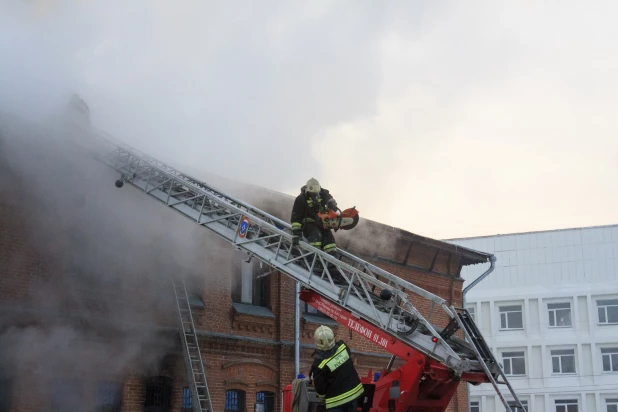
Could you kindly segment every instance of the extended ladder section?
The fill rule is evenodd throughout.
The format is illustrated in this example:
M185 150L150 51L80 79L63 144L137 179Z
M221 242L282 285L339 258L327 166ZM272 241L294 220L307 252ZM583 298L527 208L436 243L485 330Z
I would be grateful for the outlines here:
M486 342L466 308L451 308L459 315L455 318L459 327L465 330L467 338L472 342L475 353L478 359L481 359L481 364L492 385L507 411L513 412L512 406L517 408L514 410L526 410L516 394L506 376L494 356ZM505 398L497 384L505 384L514 400L509 403ZM499 382L491 371L498 370L499 375L503 380Z
M173 277L173 285L179 317L179 321L181 334L181 343L183 346L183 350L187 375L191 392L192 407L195 412L212 412L212 406L200 349L196 333L190 304L184 280Z
M99 135L102 152L99 158L120 173L121 179L115 183L118 187L127 182L231 243L237 248L260 260L297 281L377 327L396 337L407 345L449 367L458 375L467 372L485 372L491 380L502 374L499 366L493 358L488 357L486 345L479 350L478 329L474 334L455 309L448 306L445 300L343 250L338 250L339 260L304 242L293 247L289 223L234 198L211 186L180 172L165 164L125 144ZM444 329L433 326L430 320L436 309L446 312L452 323ZM422 299L430 302L430 309L427 320L417 308ZM454 336L457 329L463 330L468 341Z

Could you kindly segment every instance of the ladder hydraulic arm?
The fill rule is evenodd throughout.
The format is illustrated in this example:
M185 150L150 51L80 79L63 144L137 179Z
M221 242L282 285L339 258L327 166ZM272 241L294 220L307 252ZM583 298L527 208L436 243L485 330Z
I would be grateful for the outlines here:
M304 242L294 247L290 232L290 224L226 194L222 191L175 169L123 143L99 134L96 141L97 157L121 175L115 186L122 187L126 182L226 240L234 246L302 284L311 294L302 295L313 305L324 305L329 301L331 310L346 314L347 327L359 325L372 330L371 339L411 366L422 355L435 373L448 374L449 379L477 382L482 379L493 384L508 410L510 410L497 385L498 376L502 377L513 397L517 398L498 364L466 311L448 305L444 299L342 250L338 250L342 259L337 259ZM451 321L444 329L431 324L430 319L436 308L446 314ZM428 301L431 308L429 318L425 318L412 302ZM454 334L459 330L464 331L466 339L459 339Z

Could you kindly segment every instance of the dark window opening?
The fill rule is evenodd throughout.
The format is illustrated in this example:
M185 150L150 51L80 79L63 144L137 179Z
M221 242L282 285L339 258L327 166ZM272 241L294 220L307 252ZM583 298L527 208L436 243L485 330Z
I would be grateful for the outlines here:
M226 399L224 411L227 412L245 412L245 392L241 390L226 390Z
M171 411L172 383L172 378L161 376L148 378L146 382L146 390L144 408L144 412L167 412Z
M260 264L254 258L248 263L239 255L238 261L234 261L232 269L234 274L232 282L232 299L234 303L241 303L265 307L270 307L270 275L263 276L271 270L269 266L264 265L260 269Z
M96 406L95 409L98 412L121 412L122 408L122 390L123 388L122 383L109 381L99 382L97 390Z
M318 316L328 318L330 319L327 315L315 308L305 302L304 305L304 312L307 313Z
M273 392L262 391L264 392L256 392L256 402L254 408L254 412L274 412L274 402L275 400Z
M74 411L84 410L83 399L83 388L80 381L69 379L62 379L55 382L52 386L51 411L55 412Z
M0 367L0 412L10 412L11 408L12 392L12 380L4 370Z

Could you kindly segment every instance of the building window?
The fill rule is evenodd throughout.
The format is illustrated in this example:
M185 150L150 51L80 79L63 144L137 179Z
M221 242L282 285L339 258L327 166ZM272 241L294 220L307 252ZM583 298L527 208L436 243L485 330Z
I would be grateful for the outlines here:
M0 368L0 412L11 412L12 386L12 380L7 377L8 373L4 374L1 365Z
M322 312L310 305L305 302L304 303L304 312L307 313L319 316L328 318L328 316Z
M466 309L469 313L469 314L474 322L476 323L475 308L474 306L471 306L466 308Z
M239 411L244 412L245 410L245 392L241 390L226 390L225 412Z
M607 399L606 402L606 412L618 412L618 398L616 399Z
M504 369L504 374L511 376L520 376L526 374L525 365L525 355L523 351L515 351L513 352L505 352L502 354Z
M105 381L106 382L100 382L97 389L97 404L95 410L98 412L121 412L122 406L122 383Z
M51 403L51 411L58 412L62 412L72 410L79 410L83 409L82 386L80 381L72 380L61 380L54 382Z
M274 392L257 392L256 397L255 412L274 412Z
M578 412L578 401L575 399L571 399L569 400L555 400L555 411L558 412Z
M268 272L268 269L259 270L259 264L254 260L248 263L244 259L240 259L240 262L234 265L236 276L234 276L234 283L232 286L232 299L234 303L241 303L265 307L269 306L269 276L259 276Z
M189 387L184 387L183 390L182 398L181 403L181 412L191 412L193 411L192 404L192 395Z
M522 407L515 401L511 401L507 402L508 406L511 408L512 412L527 412L528 410L528 405L526 400L520 400L520 402L523 407L523 410Z
M503 306L499 308L500 314L500 329L504 330L515 329L523 329L523 314L521 305L513 305L509 306Z
M158 376L147 379L146 384L146 390L144 408L144 412L161 412L167 410L171 410L172 379L164 376Z
M552 365L553 373L558 374L572 374L576 373L575 364L575 355L573 349L566 349L562 350L551 350Z
M611 300L599 300L597 301L599 324L618 324L618 299Z
M614 348L603 348L601 349L603 368L603 372L618 372L618 347Z
M549 327L572 327L571 312L571 307L570 303L566 302L566 303L548 303L549 321Z
M470 408L469 412L480 412L480 402L478 401L471 401L470 404Z

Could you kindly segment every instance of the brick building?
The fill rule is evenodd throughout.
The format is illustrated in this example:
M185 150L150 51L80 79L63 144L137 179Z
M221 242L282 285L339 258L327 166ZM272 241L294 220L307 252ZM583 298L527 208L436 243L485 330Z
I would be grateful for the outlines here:
M244 264L242 255L224 242L128 186L120 190L114 187L115 174L75 148L55 142L30 138L39 131L19 127L3 130L4 141L0 141L0 304L0 412L104 410L109 411L188 411L189 398L176 325L177 316L168 274L182 272L187 277L214 410L249 412L256 409L266 412L281 410L280 392L294 377L294 281L279 273L257 278L269 270L256 262ZM353 234L336 233L339 245L383 268L456 304L461 305L462 280L459 275L463 266L487 262L488 255L362 219ZM306 307L300 320L301 348L300 371L307 373L311 360L313 330L321 324L330 325L353 349L355 363L361 375L384 368L390 356L379 347ZM287 219L293 198L254 187L228 184L229 191L281 218ZM448 410L462 412L467 410L466 392L463 383ZM26 137L37 144L23 144ZM445 319L433 319L442 325Z

